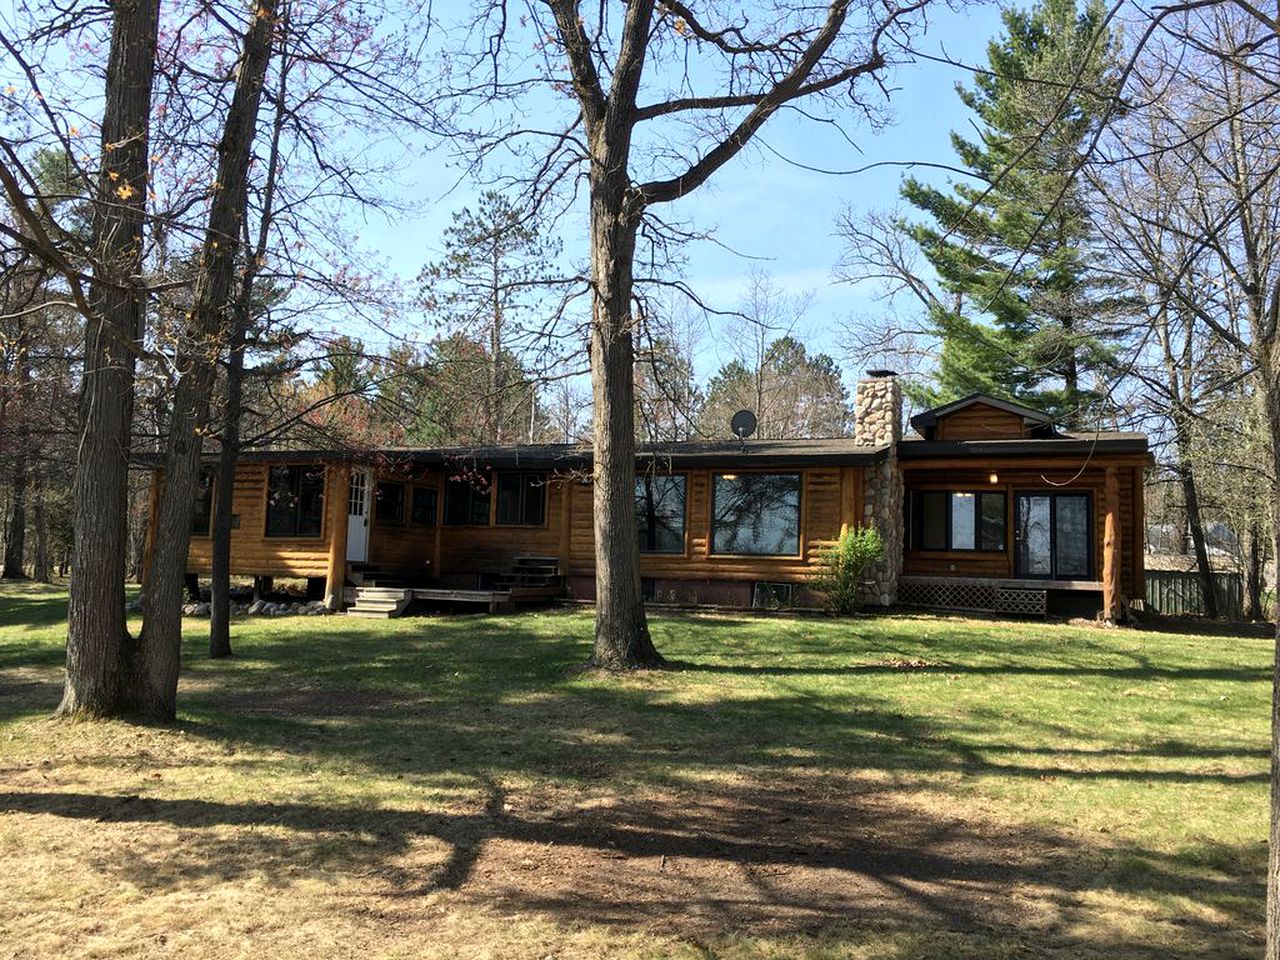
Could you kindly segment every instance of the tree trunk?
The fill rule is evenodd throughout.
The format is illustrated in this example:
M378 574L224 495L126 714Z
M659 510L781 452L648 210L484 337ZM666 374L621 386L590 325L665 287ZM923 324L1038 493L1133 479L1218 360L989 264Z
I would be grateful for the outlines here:
M1249 620L1262 620L1265 616L1262 597L1265 585L1265 562L1264 537L1257 523L1251 522L1247 532L1246 581L1246 601L1245 618Z
M79 414L79 453L73 483L74 546L72 551L65 688L58 712L65 715L114 716L128 711L124 685L132 669L133 646L126 632L124 602L125 566L128 544L128 470L136 351L143 329L144 299L136 285L142 270L145 206L148 193L149 125L160 0L122 0L114 5L102 128L102 164L94 213L94 282L90 290L91 316L86 318L86 342Z
M26 579L25 566L26 515L27 481L26 447L29 442L29 436L25 426L19 431L17 457L14 462L12 484L12 504L5 546L2 570L0 576L7 580Z
M247 262L232 315L226 381L225 423L216 481L212 537L210 657L219 658L231 655L230 626L231 526L235 473L241 449L241 423L243 412L244 363L247 337L253 314L256 277L265 258L269 241L279 167L281 137L287 113L285 104L288 70L283 67L285 37L282 29L280 41L282 65L275 95L275 111L256 246ZM259 598L255 579L255 600Z
M1280 617L1278 617L1275 632L1271 703L1269 839L1266 884L1266 929L1265 960L1280 960ZM1276 357L1276 344L1272 343L1270 350L1262 351L1260 367L1267 425L1271 442L1272 466L1272 531L1275 556L1280 558L1280 368L1280 358Z
M591 258L594 289L591 340L591 366L594 408L594 523L596 566L596 632L591 664L611 669L659 666L664 662L651 641L643 604L639 566L638 533L634 512L635 458L634 419L634 350L631 326L632 266L640 210L629 210L625 171L593 168L591 199Z
M1196 567L1201 583L1201 592L1204 596L1204 616L1217 621L1217 587L1213 574L1213 569L1208 562L1208 546L1204 540L1204 522L1199 511L1199 494L1196 484L1196 471L1183 457L1184 444L1179 439L1178 450L1179 461L1178 470L1183 482L1183 499L1187 507L1187 525L1192 533L1192 544L1196 551Z
M248 178L263 83L272 52L273 33L276 26L276 0L260 0L245 34L236 85L218 148L217 182L220 186L212 201L193 302L188 340L179 359L179 377L174 396L165 463L165 483L158 506L156 545L148 575L144 624L140 641L145 657L147 689L141 692L140 711L170 719L176 714L176 697L181 648L181 606L203 434L207 420L220 343L225 334L247 202Z
M32 578L38 582L47 583L52 581L52 573L48 548L48 528L46 508L46 485L43 478L38 477L35 484L36 490L34 498L34 520L36 536Z
M226 377L225 421L214 491L214 508L212 520L212 560L209 653L211 658L223 658L231 655L230 626L231 526L235 474L240 450L240 427L247 311L243 299L252 294L242 292L231 332L231 340Z

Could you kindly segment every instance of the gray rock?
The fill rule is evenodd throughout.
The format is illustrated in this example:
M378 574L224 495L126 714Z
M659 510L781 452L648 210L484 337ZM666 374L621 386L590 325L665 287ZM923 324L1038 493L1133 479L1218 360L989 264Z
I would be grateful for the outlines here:
M266 602L262 600L257 600L248 606L247 610L247 614L256 616L262 613L266 605Z

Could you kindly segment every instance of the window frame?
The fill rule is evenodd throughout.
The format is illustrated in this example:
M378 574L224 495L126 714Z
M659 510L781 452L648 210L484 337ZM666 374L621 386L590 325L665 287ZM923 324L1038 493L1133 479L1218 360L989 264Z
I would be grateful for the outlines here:
M1097 519L1093 489L1072 489L1050 490L1029 488L1013 490L1015 515L1017 511L1017 500L1022 497L1046 497L1049 501L1049 543L1050 573L1046 575L1027 573L1019 570L1019 550L1015 548L1012 559L1014 575L1019 579L1072 582L1092 582L1099 574L1096 552L1097 542ZM1057 529L1057 502L1060 497L1082 498L1085 502L1086 519L1085 532L1085 554L1087 565L1085 574L1061 577L1058 570ZM1016 527L1019 517L1013 516L1015 528L1013 536L1017 537Z
M441 500L439 487L425 484L413 484L411 488L411 494L409 498L408 525L413 527L426 528L434 528L440 525ZM419 493L430 494L434 497L430 522L419 521L416 517L416 512L415 508Z
M689 474L685 472L678 473L648 474L637 474L633 488L633 510L638 502L636 487L647 478L667 480L680 479L683 486L680 522L681 526L680 548L676 550L649 549L642 545L638 545L640 556L688 556L689 546L689 515L690 511L689 492ZM638 534L643 532L639 529L639 515L637 511L637 522Z
M215 514L215 506L217 471L215 467L201 467L197 476L197 485L207 476L208 482L207 494L203 496L198 494L195 500L195 504L200 504L202 500L207 499L208 503L205 527L201 530L196 530L194 526L197 514L193 513L191 539L210 539L212 535L212 527Z
M804 519L806 474L804 470L772 470L768 469L734 470L709 470L709 507L707 550L709 558L802 559L804 555L805 547ZM794 477L798 480L796 516L796 553L723 552L716 550L717 512L716 495L717 479L731 474L733 479L746 476L781 476Z
M1001 555L1009 555L1010 515L1010 497L1008 489L935 487L913 488L908 495L909 508L907 536L910 550L936 554L947 553ZM955 494L968 494L974 497L974 547L957 547L953 545L953 500ZM941 547L924 546L924 520L923 497L930 494L943 496L945 503L945 518L944 523L945 545ZM983 513L981 500L983 496L1000 497L1002 504L1002 529L1001 546L997 548L983 548L983 533L982 529Z
M505 527L545 528L548 524L549 492L548 474L544 471L511 469L494 471L492 485L492 527ZM513 477L518 478L520 484L519 497L519 520L501 520L501 486L504 478L509 479ZM541 519L537 522L529 522L528 517L528 503L527 496L530 489L539 490Z
M375 480L373 495L373 520L379 526L405 526L407 521L406 506L406 491L408 486L404 481L386 480ZM383 506L393 501L384 500L381 494L384 488L398 488L399 492L398 506L399 504L398 516L382 516L382 510Z
M440 526L486 528L492 525L494 505L494 482L487 482L483 490L468 480L458 480L446 478L440 510ZM450 521L448 511L451 490L465 488L468 492L468 505L467 518L463 521ZM483 496L485 503L485 520L479 523L474 520L472 508L477 496Z
M293 540L312 542L325 540L327 533L327 506L329 494L329 470L324 463L289 463L267 463L265 473L263 499L263 538L276 541ZM301 534L297 533L298 523L297 505L294 506L294 531L288 534L270 534L271 484L271 471L275 468L282 468L299 471L299 477L306 470L319 470L321 479L320 490L320 528L316 534Z

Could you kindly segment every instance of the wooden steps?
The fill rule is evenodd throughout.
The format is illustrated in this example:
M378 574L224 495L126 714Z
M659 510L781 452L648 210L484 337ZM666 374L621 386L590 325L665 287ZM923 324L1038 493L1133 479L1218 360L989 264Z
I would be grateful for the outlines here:
M559 558L552 556L525 555L514 558L510 569L499 576L496 585L499 589L512 591L528 589L536 591L549 590L563 592L563 576L561 575Z

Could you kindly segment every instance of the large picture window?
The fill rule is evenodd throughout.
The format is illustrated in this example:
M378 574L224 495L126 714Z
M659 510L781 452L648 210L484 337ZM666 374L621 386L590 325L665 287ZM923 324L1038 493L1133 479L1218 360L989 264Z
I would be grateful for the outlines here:
M215 476L213 471L209 469L202 469L199 473L197 479L197 488L191 530L192 536L205 537L210 536L212 517L213 493Z
M984 491L914 491L912 498L912 544L915 549L934 550L1001 552L1006 549L1006 501L1004 492Z
M712 553L723 554L794 556L799 554L801 476L797 474L716 474L713 479Z
M490 491L488 486L478 487L467 480L449 480L446 485L445 492L444 525L466 525L487 526L489 522Z
M324 467L317 465L276 465L269 468L265 535L269 537L319 537L322 531L325 476Z
M667 476L645 476L636 478L635 491L635 508L639 537L639 548L642 553L683 553L685 548L686 481L685 475Z
M514 525L541 526L545 520L547 483L545 473L502 471L497 474L497 498L495 522L499 525Z

